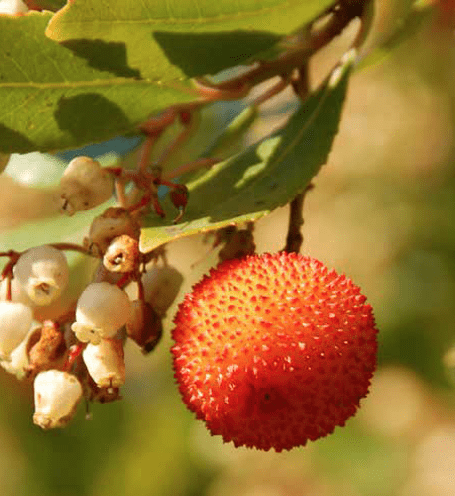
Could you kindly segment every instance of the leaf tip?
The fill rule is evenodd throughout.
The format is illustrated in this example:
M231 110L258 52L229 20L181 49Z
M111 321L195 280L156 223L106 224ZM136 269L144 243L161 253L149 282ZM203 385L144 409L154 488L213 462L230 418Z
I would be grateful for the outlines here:
M52 16L46 28L45 32L45 36L55 41L64 41L64 36L62 35L60 23L62 18L74 2L74 0L68 0L66 4Z
M343 76L352 65L356 62L357 58L357 51L354 47L344 54L341 58L339 63L332 72L329 79L328 85L331 89L337 86Z

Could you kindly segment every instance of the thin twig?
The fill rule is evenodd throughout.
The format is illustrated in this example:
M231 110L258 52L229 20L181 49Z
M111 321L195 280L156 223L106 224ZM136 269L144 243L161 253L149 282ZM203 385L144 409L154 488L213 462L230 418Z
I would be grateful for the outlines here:
M277 95L288 87L291 81L289 76L285 76L280 79L276 84L272 86L253 100L252 105L260 105L266 101Z
M149 164L151 153L154 145L161 135L163 131L162 130L153 134L148 134L142 146L138 166L139 171L145 172Z
M204 157L188 163L181 166L171 171L165 175L166 180L171 180L189 172L192 172L199 169L204 168L210 169L214 165L220 161L219 159L211 158L206 158Z
M228 90L243 87L252 87L266 80L278 75L291 74L294 68L302 66L309 58L339 35L354 18L361 16L366 2L361 1L345 4L339 4L339 8L333 11L330 18L320 30L310 34L304 38L299 45L292 49L290 49L274 60L263 62L244 74L221 83L210 85L211 89Z
M115 183L115 191L118 203L121 207L126 209L128 206L128 202L125 191L125 181L121 178L116 178Z
M306 195L313 187L311 183L303 192L298 194L290 204L289 224L287 237L286 240L286 245L283 251L290 252L299 253L303 242L303 236L301 230L304 223L303 214L303 206Z

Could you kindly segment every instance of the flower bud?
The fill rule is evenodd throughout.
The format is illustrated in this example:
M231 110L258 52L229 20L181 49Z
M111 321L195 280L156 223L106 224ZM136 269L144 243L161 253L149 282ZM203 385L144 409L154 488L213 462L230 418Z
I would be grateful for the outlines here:
M99 162L87 157L81 156L73 159L69 164L64 172L60 182L61 200L61 210L65 213L71 216L77 211L86 210L93 208L103 203L109 199L113 192L114 180L111 174L101 166Z
M131 215L128 211L122 208L110 207L104 213L93 220L91 225L88 237L84 239L84 246L92 252L94 256L102 257L106 252L113 239L122 235L127 235L135 240L139 240L140 234L140 227L137 221Z
M71 325L72 329L78 339L83 342L90 342L95 345L100 343L102 338L110 338L114 336L121 327L125 325L130 316L131 304L126 293L116 286L104 282L89 284L79 298L76 311L76 322Z
M129 338L136 342L136 344L142 348L143 353L148 353L153 350L160 340L162 335L162 322L160 317L150 304L142 300L136 300L132 302L132 309L130 318L126 324L126 331Z
M0 355L3 359L8 358L10 354L25 338L30 328L32 321L32 310L27 306L21 303L6 301L0 301Z
M13 270L14 278L16 278L32 302L40 306L48 305L57 299L68 284L69 276L69 267L65 255L59 250L49 245L42 245L30 249L22 254L15 265Z
M166 312L177 296L184 278L179 271L173 267L166 265L164 266L154 266L145 273L142 279L144 287L145 296L145 300L150 303L155 311L162 317L166 314Z
M109 246L104 256L103 261L104 265L109 271L125 273L134 271L139 267L140 259L139 244L137 240L127 235L122 235L115 238L114 239Z
M33 422L37 425L44 429L63 427L67 425L74 415L77 406L82 397L82 386L75 376L66 372L55 370L48 370L37 375L34 382L34 390L35 412L33 416Z
M99 388L117 388L124 384L125 380L125 370L123 346L121 341L117 339L102 339L98 345L89 343L82 353L84 362L90 375Z

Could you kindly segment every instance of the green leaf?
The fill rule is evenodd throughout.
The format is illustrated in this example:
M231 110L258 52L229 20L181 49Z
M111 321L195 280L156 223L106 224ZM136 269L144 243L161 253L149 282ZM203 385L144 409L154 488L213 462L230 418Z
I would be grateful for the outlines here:
M44 151L74 147L107 139L113 136L130 132L150 114L173 104L193 100L194 96L183 84L170 86L157 81L145 81L131 78L138 73L127 66L125 56L125 45L121 43L110 43L98 42L98 46L103 45L104 49L96 51L96 56L107 55L102 69L91 67L86 60L75 55L73 51L45 37L44 30L51 17L51 13L31 13L18 17L0 16L0 140L0 152L7 153L15 152L24 153L37 150Z
M126 57L129 67L139 71L143 78L165 81L214 73L226 68L238 65L250 60L254 55L270 48L284 35L288 34L310 21L332 4L333 0L226 0L219 1L207 0L143 0L139 2L128 0L112 0L108 3L95 0L77 0L70 3L55 15L48 27L47 35L58 41L79 40L100 40L111 43L123 43L126 47Z
M424 25L430 21L434 14L434 10L431 5L424 4L408 12L407 16L398 23L393 31L366 55L361 62L357 65L356 70L361 70L378 64L383 62L401 45L412 38Z
M149 218L147 226L142 229L141 246L143 251L148 251L164 243L180 237L216 229L230 224L259 218L274 209L289 202L297 194L305 189L327 159L334 138L337 132L347 85L348 77L354 54L350 52L343 65L336 69L323 87L306 101L283 128L250 147L242 153L217 165L197 179L187 184L190 192L188 207L184 217L185 221L177 225L171 224L175 211L169 203L165 204L167 215L166 219Z
M234 149L239 140L248 130L253 124L259 116L259 109L255 106L249 106L244 109L233 119L230 122L226 127L224 131L209 147L204 154L205 156L218 157L228 150Z

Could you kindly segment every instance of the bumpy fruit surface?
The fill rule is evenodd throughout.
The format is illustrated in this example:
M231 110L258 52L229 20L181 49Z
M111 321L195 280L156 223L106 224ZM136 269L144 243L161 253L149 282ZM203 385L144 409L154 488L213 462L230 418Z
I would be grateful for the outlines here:
M173 355L175 374L183 400L199 419L203 419L213 435L222 435L224 441L265 450L273 448L277 451L303 445L330 433L355 413L360 401L367 393L376 364L377 346L375 322L371 308L357 286L344 276L332 271L315 259L295 254L279 253L225 261L197 284L181 305L175 319Z

